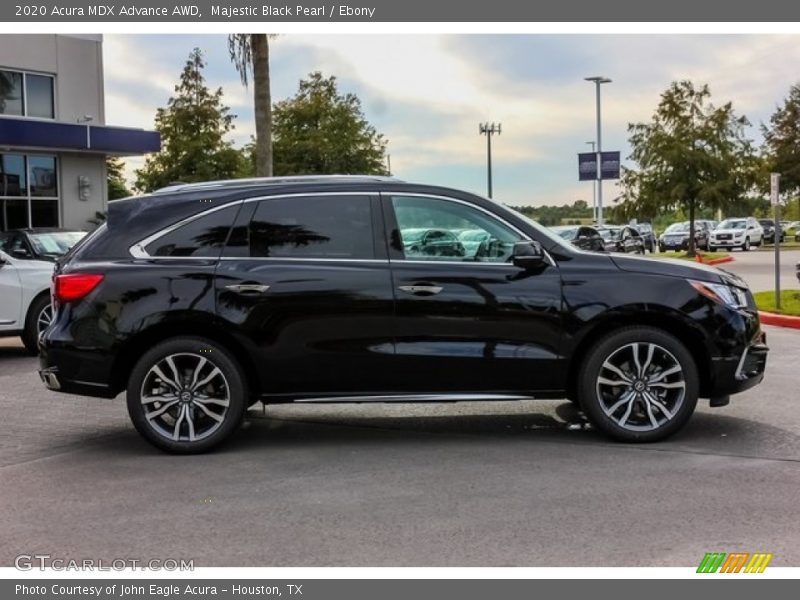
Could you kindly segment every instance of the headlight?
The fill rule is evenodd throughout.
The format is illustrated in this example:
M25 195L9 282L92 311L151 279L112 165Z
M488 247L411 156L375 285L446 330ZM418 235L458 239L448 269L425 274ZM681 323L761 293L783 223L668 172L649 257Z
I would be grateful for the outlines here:
M747 307L747 295L745 291L739 288L724 284L717 284L692 280L688 280L691 286L702 295L720 304L733 308L743 308Z
M738 231L734 233L735 237L740 237L742 236L744 232L740 231Z

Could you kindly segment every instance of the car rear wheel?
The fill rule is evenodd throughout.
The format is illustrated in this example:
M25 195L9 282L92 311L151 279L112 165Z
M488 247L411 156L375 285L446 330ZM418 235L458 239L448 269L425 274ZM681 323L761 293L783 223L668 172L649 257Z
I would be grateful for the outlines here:
M133 369L127 386L127 406L130 417L138 432L157 448L174 453L189 454L204 452L221 443L233 433L242 421L247 404L248 394L246 379L238 363L222 346L203 338L181 337L163 342L144 354Z
M53 315L53 310L49 294L44 294L40 296L30 305L26 319L25 328L22 337L23 344L29 353L34 355L38 353L38 339L40 334L49 326L52 321Z
M636 326L615 331L599 341L589 352L581 368L578 386L579 401L587 416L598 429L618 440L628 442L654 442L672 435L684 426L695 410L699 387L697 369L691 354L677 338L659 329L642 326Z

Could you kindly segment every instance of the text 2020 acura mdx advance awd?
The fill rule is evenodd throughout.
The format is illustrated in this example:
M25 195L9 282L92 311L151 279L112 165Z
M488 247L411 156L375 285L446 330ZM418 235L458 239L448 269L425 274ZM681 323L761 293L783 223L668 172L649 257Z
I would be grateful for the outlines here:
M50 389L110 398L126 390L129 414L138 431L157 447L178 453L208 450L232 434L253 402L436 401L566 397L579 404L598 429L621 441L655 441L674 433L688 421L699 397L711 398L711 405L726 405L729 395L756 385L763 377L767 351L750 291L740 279L721 271L692 264L580 251L517 213L491 201L455 190L371 177L308 177L175 186L147 196L110 203L107 222L58 263L52 289L58 313L40 339L42 379Z

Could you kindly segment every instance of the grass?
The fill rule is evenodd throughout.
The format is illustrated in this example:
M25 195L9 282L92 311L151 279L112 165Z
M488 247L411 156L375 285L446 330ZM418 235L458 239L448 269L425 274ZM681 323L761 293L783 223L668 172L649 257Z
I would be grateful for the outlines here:
M791 239L787 236L784 242L780 244L781 250L795 250L800 249L800 242L795 241L793 235ZM774 244L763 244L757 249L760 251L767 251L774 252Z
M665 252L659 252L649 255L654 258L668 258L694 261L695 257L689 257L687 252L683 251L669 251ZM729 256L729 252L709 252L700 250L699 253L704 260L712 260Z
M775 308L775 291L763 291L754 293L754 298L758 309L764 311L783 315L800 316L800 290L782 290L780 295L781 303L781 310Z

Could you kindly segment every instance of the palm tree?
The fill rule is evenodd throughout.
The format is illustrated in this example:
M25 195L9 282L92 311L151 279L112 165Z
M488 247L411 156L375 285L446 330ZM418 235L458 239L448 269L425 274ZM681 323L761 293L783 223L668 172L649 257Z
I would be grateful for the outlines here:
M248 74L252 72L254 95L254 107L256 132L255 147L255 175L261 177L273 175L272 143L272 109L270 83L269 44L269 34L232 34L227 37L230 57L240 75L243 85L248 86Z

